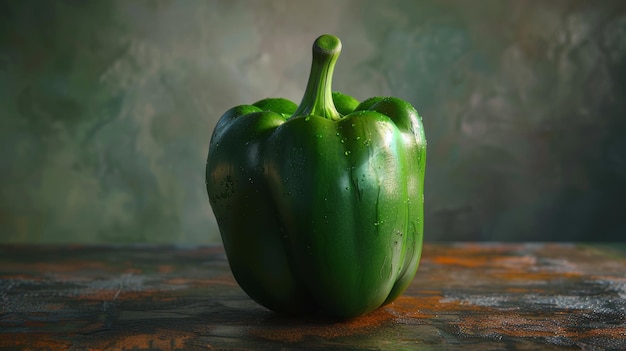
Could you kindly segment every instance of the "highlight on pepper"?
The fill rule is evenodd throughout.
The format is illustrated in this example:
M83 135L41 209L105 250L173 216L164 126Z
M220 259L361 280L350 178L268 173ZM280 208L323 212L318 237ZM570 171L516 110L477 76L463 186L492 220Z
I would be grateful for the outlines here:
M256 302L275 312L295 315L320 314L343 318L355 317L372 311L395 300L412 282L420 260L423 238L423 195L426 158L426 141L421 118L411 104L395 97L373 97L360 102L351 96L332 91L331 87L335 64L341 52L341 41L333 35L322 35L314 41L309 79L300 104L281 98L266 98L250 105L239 105L225 112L216 125L211 138L206 167L206 184L209 200L217 221L230 268L239 285Z

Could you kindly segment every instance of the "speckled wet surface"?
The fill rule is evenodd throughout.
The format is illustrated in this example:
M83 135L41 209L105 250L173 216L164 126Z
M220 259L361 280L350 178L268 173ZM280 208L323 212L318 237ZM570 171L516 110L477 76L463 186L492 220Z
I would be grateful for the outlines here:
M430 244L425 246L422 262L414 281L405 294L393 303L365 316L347 322L318 318L288 318L275 315L250 300L235 283L221 247L107 246L0 246L0 348L71 350L96 349L118 350L215 349L356 349L485 350L524 349L551 350L560 349L609 350L626 349L626 246L558 244Z

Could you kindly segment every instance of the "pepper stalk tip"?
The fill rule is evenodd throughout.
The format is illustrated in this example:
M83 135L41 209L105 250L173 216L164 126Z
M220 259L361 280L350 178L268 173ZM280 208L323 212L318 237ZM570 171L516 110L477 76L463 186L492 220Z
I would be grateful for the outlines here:
M338 37L328 34L324 34L317 38L314 43L313 48L314 52L316 52L327 55L336 55L340 54L342 47L341 41Z

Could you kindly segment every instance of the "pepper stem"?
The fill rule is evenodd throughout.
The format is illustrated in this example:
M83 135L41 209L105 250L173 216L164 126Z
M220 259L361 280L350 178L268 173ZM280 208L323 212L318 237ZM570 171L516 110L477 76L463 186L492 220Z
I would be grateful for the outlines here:
M307 85L302 101L292 117L314 115L333 120L340 120L341 116L334 106L332 95L332 78L335 64L341 52L342 45L338 37L326 34L317 38L314 43L312 51L313 55L311 69Z

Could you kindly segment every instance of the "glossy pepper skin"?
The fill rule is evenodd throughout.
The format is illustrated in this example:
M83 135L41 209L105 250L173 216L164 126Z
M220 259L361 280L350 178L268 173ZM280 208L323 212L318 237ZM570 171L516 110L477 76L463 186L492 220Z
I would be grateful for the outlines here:
M349 96L331 92L331 81L335 63L341 50L339 38L324 34L313 44L313 61L308 84L300 106L281 98L263 100L251 105L241 105L228 110L218 122L212 136L206 168L206 182L210 203L217 220L230 267L238 283L251 298L272 311L291 314L320 313L341 318L355 317L371 311L394 300L406 289L416 273L422 249L423 229L423 186L426 156L426 142L420 116L410 104L397 98L376 97L360 102Z

